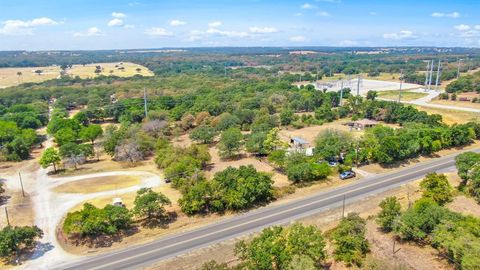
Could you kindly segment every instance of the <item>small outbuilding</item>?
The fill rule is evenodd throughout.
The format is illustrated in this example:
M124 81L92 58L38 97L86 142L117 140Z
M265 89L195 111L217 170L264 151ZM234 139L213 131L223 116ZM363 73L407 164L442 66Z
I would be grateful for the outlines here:
M113 206L117 206L124 207L125 205L123 203L122 199L118 197L117 197L112 200L112 204Z
M358 130L362 130L368 128L374 127L379 124L377 121L369 119L364 119L356 121L350 122L349 121L348 125Z

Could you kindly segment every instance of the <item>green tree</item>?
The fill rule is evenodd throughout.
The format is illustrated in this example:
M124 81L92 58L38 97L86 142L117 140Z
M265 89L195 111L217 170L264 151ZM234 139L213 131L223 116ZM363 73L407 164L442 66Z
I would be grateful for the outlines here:
M216 134L215 129L208 125L201 125L191 131L189 137L193 140L206 144L212 143L214 138Z
M86 127L84 127L80 130L79 135L82 140L85 141L91 142L91 143L94 147L95 141L95 140L101 136L102 136L103 132L103 130L100 125L92 124L91 124Z
M133 213L137 216L149 220L162 220L166 218L166 212L165 205L171 205L171 201L166 196L161 193L154 192L151 188L143 188L138 190L134 203Z
M241 132L238 128L230 128L221 133L221 135L219 144L220 156L224 158L229 158L234 156L238 154L243 144L243 136Z
M376 223L385 231L389 231L393 230L395 220L400 217L401 206L396 197L388 197L381 201L379 205L381 209L380 213L377 216Z
M365 237L366 229L366 221L360 217L357 213L349 213L347 217L343 219L335 229L332 236L334 243L334 254L335 260L342 261L349 265L354 265L361 266L364 257L369 250L369 243Z
M39 161L40 165L44 168L46 168L53 165L54 169L55 174L57 171L56 165L61 161L60 155L59 155L58 151L53 148L54 147L49 147L43 152L41 157Z
M268 160L277 166L277 167L282 168L284 167L284 165L286 157L286 151L281 149L279 150L272 151L268 157Z
M424 178L420 184L423 193L423 197L430 198L440 205L444 205L446 203L451 201L453 196L453 189L449 183L447 178L444 174L430 173Z
M326 257L326 253L325 248L326 244L322 234L315 226L305 226L299 223L297 223L289 227L274 226L263 230L261 234L248 242L244 241L238 242L235 249L237 255L248 269L268 270L272 269L299 269L297 268L291 268L293 264L298 263L306 264L311 266L313 261L314 269L322 269L321 266Z
M281 111L280 116L280 121L282 125L286 126L288 125L294 120L295 116L293 110L292 110L288 108L285 108Z
M441 221L441 220L445 218L448 213L448 211L437 204L436 202L429 198L423 198L416 201L413 207L404 212L394 226L394 231L400 238L408 240L422 240L430 234Z
M7 257L11 256L16 252L23 249L30 249L36 246L36 240L43 236L43 231L35 226L27 226L19 227L5 226L0 232L0 257Z
M78 138L77 139L78 134L72 129L68 127L58 130L54 135L55 139L55 140L58 145L62 145L71 142L76 142Z
M369 90L367 93L366 99L369 100L373 100L371 101L375 100L378 95L378 92L373 90Z
M458 174L466 184L467 180L471 179L470 178L469 172L474 166L480 162L480 154L472 152L466 152L461 154L460 154L455 158L457 170L458 170Z
M245 147L248 152L257 154L262 155L267 154L264 143L267 137L267 133L262 131L252 132L247 138L245 145Z
M264 147L267 153L270 153L275 150L284 146L286 144L282 142L279 137L279 128L272 128L267 134L266 138L264 142Z
M131 227L132 221L131 213L126 208L119 206L108 205L101 209L96 207L89 203L85 203L82 209L77 211L68 213L64 221L62 228L68 234L81 237L97 237L103 235L112 235L116 234L121 230L127 229Z
M345 153L352 149L353 139L350 134L337 130L327 129L319 134L316 139L315 144L316 142L315 152L323 158L335 158L339 157L342 153L346 154Z

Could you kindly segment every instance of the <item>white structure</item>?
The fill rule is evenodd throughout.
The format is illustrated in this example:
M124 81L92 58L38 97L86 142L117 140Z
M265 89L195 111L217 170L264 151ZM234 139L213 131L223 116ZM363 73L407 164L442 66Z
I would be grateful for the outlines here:
M118 197L117 197L113 199L112 204L113 206L117 206L124 207L124 205L122 199Z

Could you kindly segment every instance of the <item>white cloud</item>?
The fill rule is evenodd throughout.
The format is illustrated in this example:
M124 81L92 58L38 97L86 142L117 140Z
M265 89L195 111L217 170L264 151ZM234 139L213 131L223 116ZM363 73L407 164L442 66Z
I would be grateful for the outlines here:
M146 29L144 33L151 36L159 36L164 37L173 36L173 33L163 28L156 27L152 27L154 28Z
M358 45L358 42L357 41L349 40L345 40L341 41L339 45L342 46L347 46L345 47L354 46Z
M295 13L294 16L298 17L303 16L303 14L299 12L297 13Z
M454 26L455 29L461 31L467 31L471 29L471 27L469 25L462 24Z
M3 23L3 27L0 30L0 34L11 35L32 35L34 29L38 26L42 26L57 25L58 22L49 18L45 17L40 17L42 18L38 18L31 20L27 21L17 20L8 20Z
M242 37L246 37L250 35L246 32L231 31L227 31L221 30L214 28L209 28L206 32L206 34L222 36L229 37L237 38Z
M331 16L328 12L324 11L320 11L316 13L317 15L323 17L327 17Z
M220 21L214 21L209 23L208 22L208 26L211 28L215 28L218 27L222 25L222 22Z
M472 26L463 24L458 25L454 26L455 29L459 31L458 36L467 39L476 38L480 37L480 25L476 25Z
M301 9L314 9L317 7L314 5L312 5L308 3L304 3L306 4L301 5Z
M177 20L176 20L177 19L170 21L170 25L173 26L181 26L186 25L186 22L185 21Z
M306 37L302 36L291 36L289 40L293 42L305 42L307 40Z
M371 16L375 16L378 14L375 12L369 12L369 15Z
M262 27L254 26L249 28L250 32L258 34L261 34L274 33L278 32L278 29L273 27Z
M416 37L412 31L404 30L403 30L396 33L387 33L383 34L383 38L388 39L399 40L412 39L416 38Z
M117 18L125 18L126 16L126 14L119 12L114 12L110 15L112 15L112 17Z
M102 31L99 28L95 27L91 27L85 32L77 32L72 35L75 37L80 37L95 36L99 36L103 35Z
M131 29L135 28L135 25L127 24L124 26L124 28Z
M113 19L108 22L108 26L112 27L117 26L117 27L125 25L124 24L124 23L122 19L115 18Z
M460 17L460 13L456 12L446 13L439 12L435 12L431 14L432 17L436 17L439 18L443 17L454 18L458 18Z

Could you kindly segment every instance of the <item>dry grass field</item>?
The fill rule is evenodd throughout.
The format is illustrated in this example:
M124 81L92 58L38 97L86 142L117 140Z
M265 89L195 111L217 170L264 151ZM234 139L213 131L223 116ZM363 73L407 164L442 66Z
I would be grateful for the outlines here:
M0 88L3 88L18 85L24 83L37 83L52 79L58 78L60 75L60 66L50 66L48 67L39 67L17 68L0 68ZM43 72L40 74L34 73L36 70L40 70Z
M147 68L143 66L137 64L125 62L118 63L96 63L84 65L75 65L70 69L67 70L67 74L73 77L78 76L81 78L92 78L101 75L107 76L130 77L136 75L149 76L153 76L153 72L152 72ZM101 67L101 72L95 73L97 65Z
M100 75L108 76L112 75L120 77L130 77L135 75L150 76L154 75L152 71L145 67L134 63L125 62L123 63L96 63L85 65L73 65L71 69L67 69L67 74L73 77L78 76L84 79L89 78L93 78ZM60 75L60 66L49 66L47 67L38 67L16 68L0 68L0 89L25 83L39 83L44 81L58 78ZM96 66L101 66L101 73L95 73ZM36 70L42 70L40 74L35 73Z
M461 111L448 109L444 109L434 108L416 105L411 105L413 106L420 110L427 112L429 114L438 114L442 115L443 119L443 122L450 125L458 123L459 124L465 123L471 121L476 121L480 120L480 114L471 112Z
M471 101L475 98L479 99L480 98L480 94L479 94L475 92L467 92L463 93L458 93L457 96L457 100L443 100L436 98L429 103L436 104L453 106L464 107L469 108L480 109L480 103L472 103ZM459 100L462 99L466 99L468 100L461 101Z
M126 188L132 186L138 185L141 181L138 177L130 176L107 176L103 177L91 178L84 180L71 182L57 186L54 191L58 193L82 193L82 194L99 192Z

